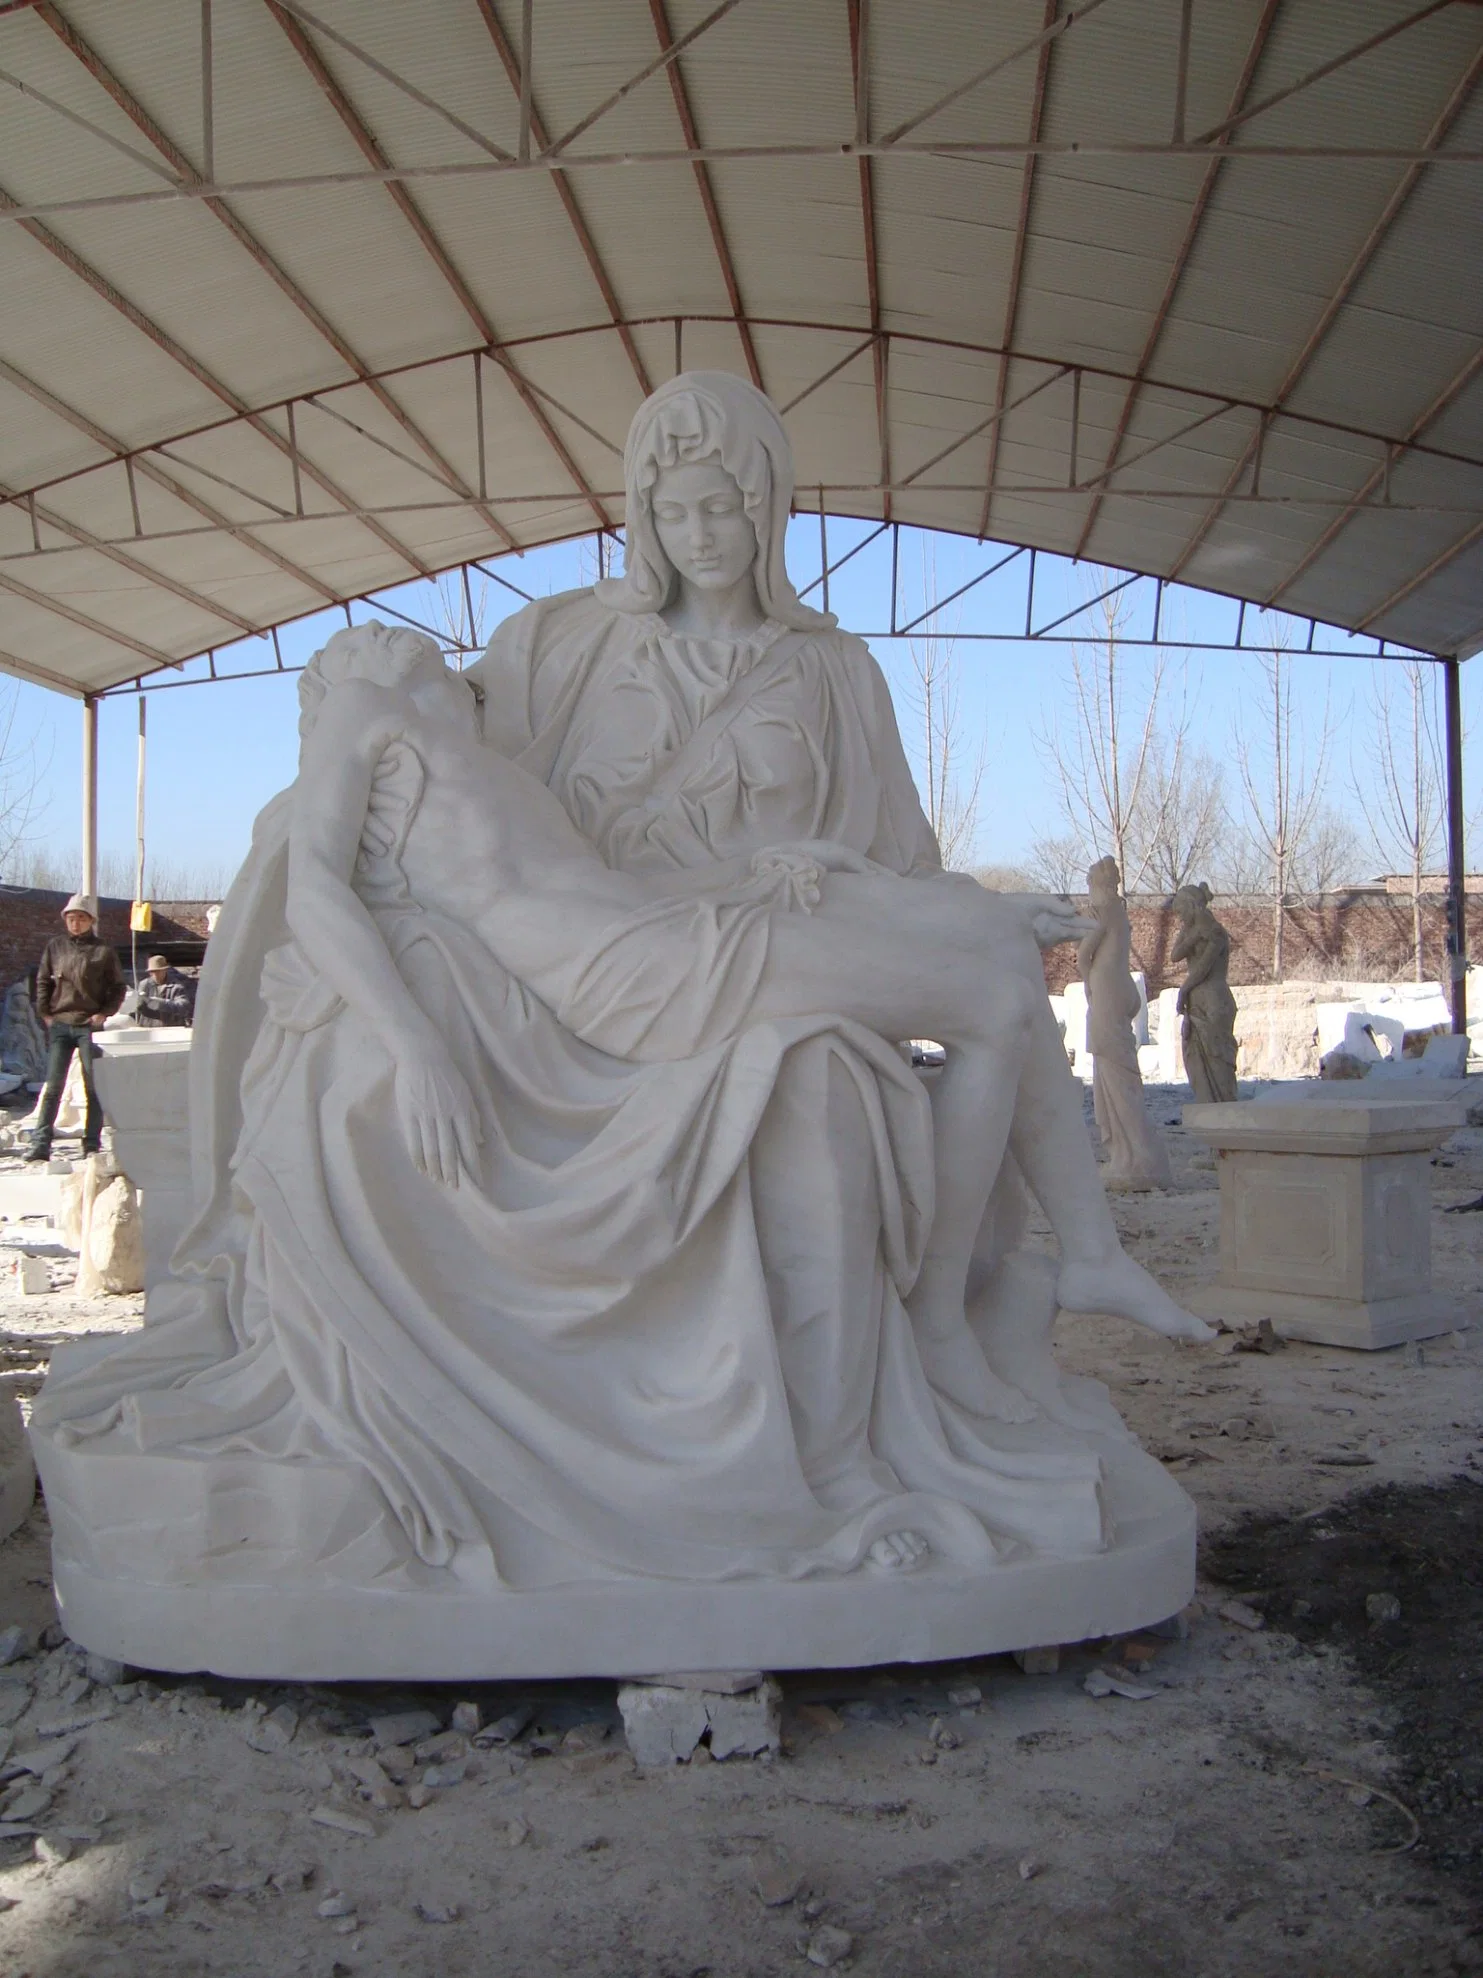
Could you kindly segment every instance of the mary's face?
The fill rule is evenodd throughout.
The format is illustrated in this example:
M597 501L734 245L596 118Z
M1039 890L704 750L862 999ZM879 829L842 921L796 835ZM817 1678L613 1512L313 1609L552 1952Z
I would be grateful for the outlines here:
M730 591L752 570L757 554L757 537L736 480L716 461L703 461L661 469L651 496L653 522L662 548L681 580L703 591Z

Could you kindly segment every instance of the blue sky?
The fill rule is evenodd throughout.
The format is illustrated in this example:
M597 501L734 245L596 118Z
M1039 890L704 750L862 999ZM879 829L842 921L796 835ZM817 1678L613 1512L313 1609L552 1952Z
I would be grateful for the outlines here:
M176 873L227 874L245 852L254 813L294 775L297 749L295 680L272 676L184 687L149 695L147 837L151 861ZM955 647L954 670L966 753L986 755L976 852L981 862L1018 863L1037 837L1062 832L1053 772L1035 742L1066 698L1071 653L1056 645L983 645L964 640ZM80 829L79 711L76 704L25 684L19 686L13 738L33 745L41 773L32 843L67 864L76 860ZM1336 808L1357 814L1361 804L1350 787L1351 765L1364 783L1374 662L1358 656L1337 661L1305 658L1294 671L1299 712L1316 731L1326 700L1336 727L1329 799ZM1191 742L1228 762L1242 710L1263 685L1257 659L1223 654L1186 654L1171 648L1166 694L1188 698ZM138 699L125 695L104 701L100 713L100 846L133 860ZM920 597L930 571L941 597L1005 553L964 539L902 530L900 564L903 592ZM871 632L889 623L888 536L831 579L830 604L846 627ZM1025 556L946 610L939 627L960 633L1017 630L1025 620ZM592 580L591 545L567 544L498 563L521 589L538 595ZM1218 641L1234 632L1237 606L1200 592L1179 589L1166 595L1163 636ZM1117 575L1041 556L1035 581L1038 624L1076 607ZM1464 668L1465 718L1472 742L1467 780L1469 815L1477 816L1483 792L1482 660ZM904 644L873 642L897 700L910 754L916 733L910 701L911 666ZM789 563L800 589L819 573L818 520L804 516L791 527ZM302 622L281 636L286 663L301 663L344 618L337 610ZM247 672L273 663L267 641L245 641L216 655L221 673ZM428 585L413 585L384 594L389 602L424 620L434 615ZM830 522L831 559L869 533L869 524ZM488 624L519 605L516 596L488 585ZM1126 664L1134 704L1151 658L1130 653ZM1151 586L1131 592L1136 625L1151 613ZM1302 645L1308 626L1288 620L1290 643ZM1258 615L1248 612L1246 640L1260 639ZM1373 642L1356 640L1355 655L1373 650Z

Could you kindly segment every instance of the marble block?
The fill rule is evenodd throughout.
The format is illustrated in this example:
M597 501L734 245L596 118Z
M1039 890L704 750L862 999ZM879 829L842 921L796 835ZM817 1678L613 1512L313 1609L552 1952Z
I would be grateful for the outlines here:
M139 1190L144 1233L146 1291L166 1278L171 1253L189 1215L191 1203L189 1163L188 1074L191 1032L141 1029L109 1034L96 1062L95 1079L107 1118L113 1128L116 1163Z
M1248 1324L1267 1317L1282 1336L1372 1350L1452 1330L1468 1320L1459 1303L1431 1289L1429 1157L1463 1123L1460 1105L1363 1094L1329 1098L1327 1086L1316 1095L1184 1108L1184 1123L1217 1152L1221 1208L1218 1282L1191 1296L1191 1307L1205 1315Z

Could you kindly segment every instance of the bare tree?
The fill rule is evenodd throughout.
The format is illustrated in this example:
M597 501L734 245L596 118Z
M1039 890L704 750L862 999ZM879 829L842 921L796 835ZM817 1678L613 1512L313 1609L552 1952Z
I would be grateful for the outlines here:
M1174 816L1185 789L1188 722L1183 708L1167 730L1160 730L1159 715L1166 688L1168 656L1161 650L1155 655L1139 706L1130 692L1121 646L1126 615L1120 598L1098 600L1103 623L1094 648L1073 648L1067 720L1053 722L1036 737L1039 748L1057 776L1059 803L1082 869L1106 853L1117 861L1126 894L1154 883L1154 869L1181 835ZM1046 839L1036 850L1037 863L1059 864L1066 840Z
M16 862L24 858L43 811L40 789L45 767L40 760L36 731L26 736L19 734L20 695L18 683L10 682L0 693L0 871L9 875ZM67 888L71 892L75 879Z
M973 867L972 876L987 890L1001 892L1027 892L1041 890L1041 885L1034 872L1018 864L992 863ZM1064 891L1065 887L1055 886L1049 890Z
M1075 833L1056 836L1045 836L1035 840L1030 849L1028 867L1029 875L1036 885L1046 891L1080 893L1085 890L1085 875L1090 862L1083 839Z
M1415 980L1425 980L1422 884L1426 871L1438 856L1445 822L1445 785L1436 669L1419 660L1383 664L1370 696L1372 720L1368 751L1373 773L1371 800L1364 805L1369 832L1382 862L1399 867L1410 879Z
M1326 697L1315 743L1310 750L1301 718L1294 712L1288 655L1275 645L1260 661L1266 689L1252 700L1261 708L1255 735L1241 722L1236 728L1235 751L1245 804L1247 833L1262 855L1273 905L1272 979L1283 980L1286 923L1300 856L1321 812L1333 726L1330 704Z
M1295 855L1293 874L1296 888L1302 892L1325 893L1355 882L1359 875L1362 859L1361 840L1350 817L1328 806L1322 806L1316 813L1309 830Z
M1148 771L1148 799L1143 816L1134 823L1149 827L1141 849L1145 860L1145 883L1151 890L1172 893L1206 873L1226 836L1228 821L1223 768L1209 752L1184 747L1178 736L1173 747L1158 746Z

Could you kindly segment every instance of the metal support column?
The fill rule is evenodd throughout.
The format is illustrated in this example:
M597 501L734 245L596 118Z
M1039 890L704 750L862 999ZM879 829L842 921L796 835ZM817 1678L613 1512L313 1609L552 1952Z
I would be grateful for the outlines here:
M1466 861L1464 821L1460 663L1456 656L1444 658L1448 880L1448 953L1453 1034L1467 1033L1467 994Z
M82 863L81 892L96 896L98 867L98 763L97 748L98 726L98 702L96 696L86 695L83 700L82 763Z

